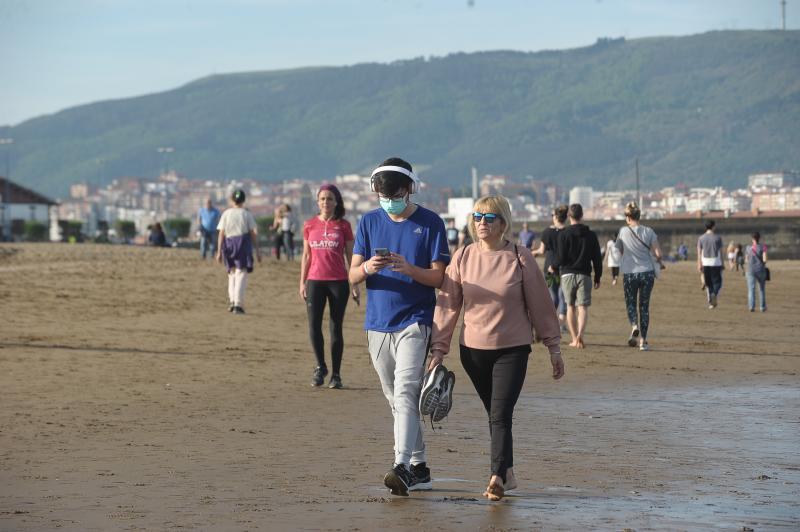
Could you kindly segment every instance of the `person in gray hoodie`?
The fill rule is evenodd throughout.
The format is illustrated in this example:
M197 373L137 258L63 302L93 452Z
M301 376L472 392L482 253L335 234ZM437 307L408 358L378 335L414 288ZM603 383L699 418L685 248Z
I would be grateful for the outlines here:
M583 336L588 322L588 308L591 304L592 288L599 289L602 272L602 256L599 242L595 233L582 223L583 211L581 204L576 203L569 206L569 213L570 226L560 232L555 266L561 273L561 284L567 305L567 323L572 339L569 345L576 348L586 348ZM594 281L592 281L592 272L594 272Z

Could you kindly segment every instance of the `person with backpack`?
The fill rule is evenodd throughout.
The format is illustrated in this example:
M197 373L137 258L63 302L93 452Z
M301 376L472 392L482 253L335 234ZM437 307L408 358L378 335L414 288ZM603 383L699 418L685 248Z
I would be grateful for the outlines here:
M459 341L460 359L482 402L489 418L491 441L491 465L489 483L483 495L493 501L500 500L506 492L517 487L513 466L512 420L513 412L524 382L534 331L548 349L555 379L560 379L564 373L564 363L561 356L559 322L542 273L529 249L509 241L511 213L508 201L502 196L485 196L476 202L468 227L474 243L458 249L446 271L438 297L434 316L429 369L437 367L448 353L453 333L463 307L464 315Z
M658 271L663 268L662 253L655 231L651 228L640 224L641 210L635 202L629 202L625 208L626 227L621 228L617 236L615 245L621 256L620 268L623 275L623 289L628 319L632 328L627 342L630 347L636 347L638 342L640 351L649 351L648 335L650 319L649 310L650 299Z
M450 256L444 223L438 214L410 201L410 196L418 191L421 182L409 163L399 158L389 158L371 173L370 190L376 194L380 207L363 215L357 228L349 277L352 286L365 282L368 294L365 321L369 354L394 417L394 463L384 477L384 483L394 495L407 496L409 491L432 488L431 477L426 458L419 407L422 382L436 299L435 291L441 284Z
M767 260L767 246L760 243L761 234L757 231L752 234L752 241L750 246L745 251L746 280L748 292L748 307L750 312L754 312L756 300L755 289L755 285L758 284L760 293L760 312L766 312L767 308L766 304L765 287L769 271L766 266Z

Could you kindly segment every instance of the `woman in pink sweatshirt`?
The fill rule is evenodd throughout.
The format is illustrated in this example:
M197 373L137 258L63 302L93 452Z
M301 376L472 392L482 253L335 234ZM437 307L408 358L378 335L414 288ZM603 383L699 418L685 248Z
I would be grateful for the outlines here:
M555 380L564 375L564 363L561 356L559 323L542 273L529 249L515 245L507 239L510 228L511 214L508 202L503 196L485 196L477 201L467 227L475 243L457 250L447 268L435 310L432 334L430 369L440 363L449 350L453 333L463 305L464 317L459 341L461 361L485 407L490 423L491 447L491 476L484 496L495 501L501 499L506 491L518 487L513 471L512 421L513 410L523 385L533 337L533 329L549 351Z

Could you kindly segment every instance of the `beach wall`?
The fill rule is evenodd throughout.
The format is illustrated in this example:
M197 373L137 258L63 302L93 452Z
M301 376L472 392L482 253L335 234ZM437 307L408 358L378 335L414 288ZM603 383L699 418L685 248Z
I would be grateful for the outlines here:
M768 246L769 259L800 259L800 217L790 217L748 217L714 218L716 222L716 232L721 236L726 247L730 241L747 245L751 242L751 232L760 231L762 242ZM643 220L643 224L652 227L658 235L660 243L665 254L675 254L680 244L685 243L689 250L689 259L696 260L696 247L697 239L705 230L703 217L694 219L668 220ZM597 233L601 246L626 223L620 220L607 221L587 220L586 223ZM534 229L539 235L546 225L534 224Z

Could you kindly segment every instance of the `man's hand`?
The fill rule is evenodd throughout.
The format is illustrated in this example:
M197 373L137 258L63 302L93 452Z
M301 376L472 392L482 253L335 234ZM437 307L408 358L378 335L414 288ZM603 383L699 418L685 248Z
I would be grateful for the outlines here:
M440 351L432 351L429 363L427 367L427 371L429 371L436 367L437 365L441 364L444 358L445 354Z
M392 253L390 253L390 261L391 270L408 276L413 278L413 272L416 267L408 263L405 259L403 255Z
M387 256L381 256L375 255L362 264L366 264L367 270L369 271L369 275L376 273L387 267L390 263L390 258Z
M355 301L357 305L360 305L360 289L357 285L352 287L351 294L354 301Z
M600 287L600 280L596 280L593 285L594 289L599 289Z
M552 376L555 381L563 377L565 372L564 362L560 353L551 354L551 363L553 370Z

